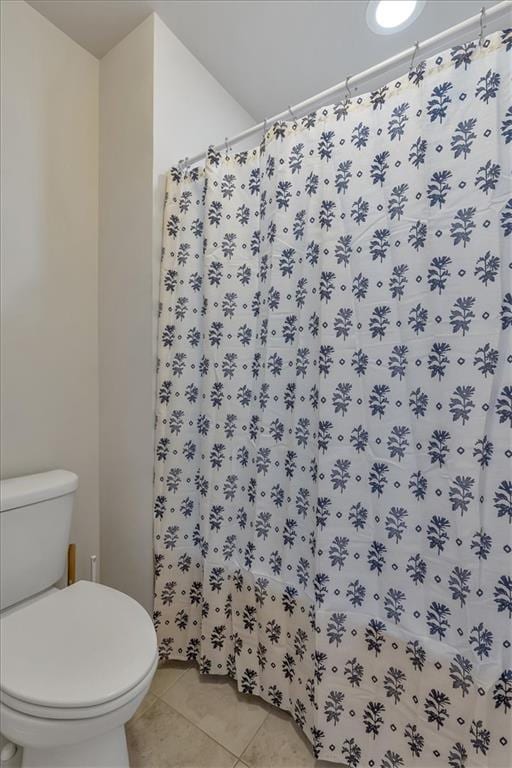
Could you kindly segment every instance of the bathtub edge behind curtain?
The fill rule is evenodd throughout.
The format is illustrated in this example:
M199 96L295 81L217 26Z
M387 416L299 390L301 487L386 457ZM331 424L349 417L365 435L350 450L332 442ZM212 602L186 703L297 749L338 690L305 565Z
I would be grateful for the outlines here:
M310 740L317 757L356 768L510 768L512 575L512 364L511 29L436 55L377 91L321 109L295 122L273 124L259 149L227 157L210 149L204 169L169 172L161 275L155 463L155 619L161 659L194 659L203 673L230 675L241 690L288 711Z

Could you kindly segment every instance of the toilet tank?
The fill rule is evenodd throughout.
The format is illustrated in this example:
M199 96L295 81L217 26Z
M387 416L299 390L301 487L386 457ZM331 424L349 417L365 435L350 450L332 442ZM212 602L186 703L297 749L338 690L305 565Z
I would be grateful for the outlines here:
M50 587L59 581L65 571L74 496L78 483L78 476L63 469L4 480L0 481L0 611Z

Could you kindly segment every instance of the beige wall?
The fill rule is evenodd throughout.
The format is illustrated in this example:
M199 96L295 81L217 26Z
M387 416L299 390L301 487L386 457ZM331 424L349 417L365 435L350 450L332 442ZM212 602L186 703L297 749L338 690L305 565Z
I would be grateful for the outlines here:
M240 107L155 15L151 16L104 57L100 64L100 468L102 578L105 583L126 591L151 611L153 594L152 497L153 443L156 347L156 318L165 172L173 163L253 124L254 120Z
M2 197L1 462L3 478L61 467L75 471L81 477L71 536L78 546L78 575L87 576L89 555L99 552L98 459L97 271L98 147L98 61L22 0L5 0L2 4L2 170L1 187Z
M101 554L103 582L130 594L149 609L152 598L152 535L151 531L152 437L153 390L152 385L152 277L151 254L152 231L153 71L153 18L149 17L100 61L100 239L99 258L100 450Z

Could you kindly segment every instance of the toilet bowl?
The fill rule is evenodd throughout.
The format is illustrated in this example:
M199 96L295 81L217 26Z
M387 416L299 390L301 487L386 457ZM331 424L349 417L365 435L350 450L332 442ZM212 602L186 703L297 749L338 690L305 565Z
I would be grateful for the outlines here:
M22 766L65 768L103 768L107 766L128 766L124 725L134 713L148 690L157 665L157 646L152 622L144 609L127 595L99 584L83 581L61 590L52 590L27 605L18 606L0 615L0 730L7 739L23 747Z

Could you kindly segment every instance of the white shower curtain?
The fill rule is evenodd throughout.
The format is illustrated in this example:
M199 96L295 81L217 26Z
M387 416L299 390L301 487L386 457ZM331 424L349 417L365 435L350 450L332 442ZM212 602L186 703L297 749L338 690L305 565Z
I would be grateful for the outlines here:
M232 675L242 692L256 694L289 712L311 740L317 757L355 767L509 768L512 696L511 645L512 412L511 125L510 30L446 51L377 91L316 112L296 122L274 124L259 149L229 157L210 150L204 169L169 173L161 279L155 473L155 617L162 659L195 659L204 673Z

